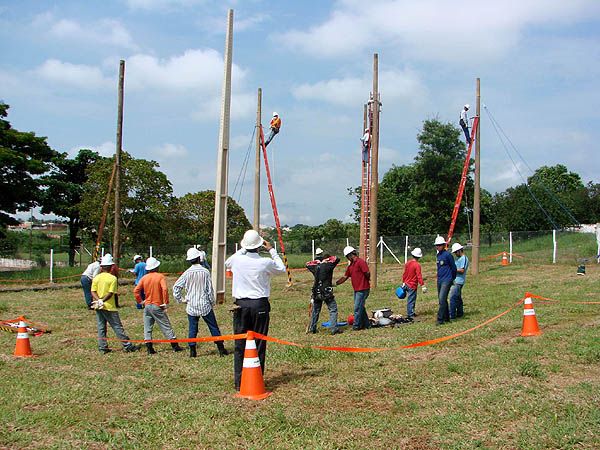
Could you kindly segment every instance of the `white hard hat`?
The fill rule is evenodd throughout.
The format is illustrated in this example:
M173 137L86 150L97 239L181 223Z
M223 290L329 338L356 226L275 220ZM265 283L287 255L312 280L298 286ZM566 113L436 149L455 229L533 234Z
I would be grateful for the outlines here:
M241 246L245 249L250 250L255 249L263 245L264 240L263 239L256 230L251 229L251 230L246 231L241 242Z
M411 255L418 258L421 258L423 255L421 248L419 248L417 247L411 251Z
M315 251L315 255L317 256L322 254L323 252L324 251L320 248L317 248Z
M355 251L354 247L350 246L346 246L343 250L343 255L347 257L350 253L355 252Z
M278 113L277 112L273 112L273 117L278 116Z
M189 261L195 260L196 259L201 256L201 252L196 248L192 247L187 250L186 260Z
M366 127L365 132L368 132L369 130L369 128L367 128Z
M201 261L205 261L206 259L206 253L204 251L200 250L199 252L200 254L199 256Z
M464 107L465 108L468 110L469 108L470 110L470 105L469 104L465 104Z
M445 239L442 236L438 235L435 240L434 243L434 245L445 245L446 243Z
M452 245L451 252L453 253L462 249L463 249L463 247L460 243L456 242Z
M133 258L133 260L134 262L138 260L138 259L142 259L142 256L138 254L136 254Z
M101 258L100 265L103 266L111 266L115 263L111 254L106 254Z
M146 270L150 271L158 267L159 267L160 263L157 259L153 257L149 257L146 261Z

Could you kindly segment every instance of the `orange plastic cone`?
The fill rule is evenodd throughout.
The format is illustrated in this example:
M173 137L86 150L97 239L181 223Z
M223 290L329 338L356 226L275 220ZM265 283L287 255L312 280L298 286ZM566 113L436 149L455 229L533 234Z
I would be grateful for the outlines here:
M522 328L521 336L536 336L542 334L539 328L532 301L532 299L526 295L524 303L523 321Z
M501 265L504 266L508 266L509 264L508 258L507 257L507 253L503 251Z
M226 269L226 274L225 272L226 278L232 278L232 271L230 269Z
M29 335L27 329L27 324L21 319L19 324L17 336L16 341L16 348L15 346L14 356L19 357L29 357L33 356L32 353L29 339Z
M266 398L272 394L272 392L267 392L265 389L262 371L253 332L248 330L247 335L242 372L240 390L236 397L246 398L254 400L261 400Z

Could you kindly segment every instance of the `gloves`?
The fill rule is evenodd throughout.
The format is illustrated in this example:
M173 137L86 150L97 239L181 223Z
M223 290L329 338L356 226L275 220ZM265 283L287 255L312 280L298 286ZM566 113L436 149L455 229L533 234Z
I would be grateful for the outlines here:
M428 290L426 286L422 286L422 293L425 293L423 294L427 293Z
M139 309L143 309L143 304L139 303L136 302L136 308Z
M104 309L104 304L103 300L99 299L97 300L92 302L91 307L93 309L98 310L100 309Z

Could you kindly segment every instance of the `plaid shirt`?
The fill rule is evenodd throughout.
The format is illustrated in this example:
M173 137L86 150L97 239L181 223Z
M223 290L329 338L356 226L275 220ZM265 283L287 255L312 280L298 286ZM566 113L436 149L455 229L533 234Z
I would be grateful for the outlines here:
M173 296L178 303L187 302L186 311L188 315L197 317L209 314L215 304L215 299L210 272L200 264L193 264L178 278L173 287ZM183 300L182 291L185 291L185 301Z

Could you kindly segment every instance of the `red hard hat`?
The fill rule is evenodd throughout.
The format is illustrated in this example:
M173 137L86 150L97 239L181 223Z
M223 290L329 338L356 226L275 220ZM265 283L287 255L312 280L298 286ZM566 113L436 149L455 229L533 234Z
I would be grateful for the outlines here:
M351 315L349 315L347 319L348 325L353 325L354 323L354 317L351 313Z

